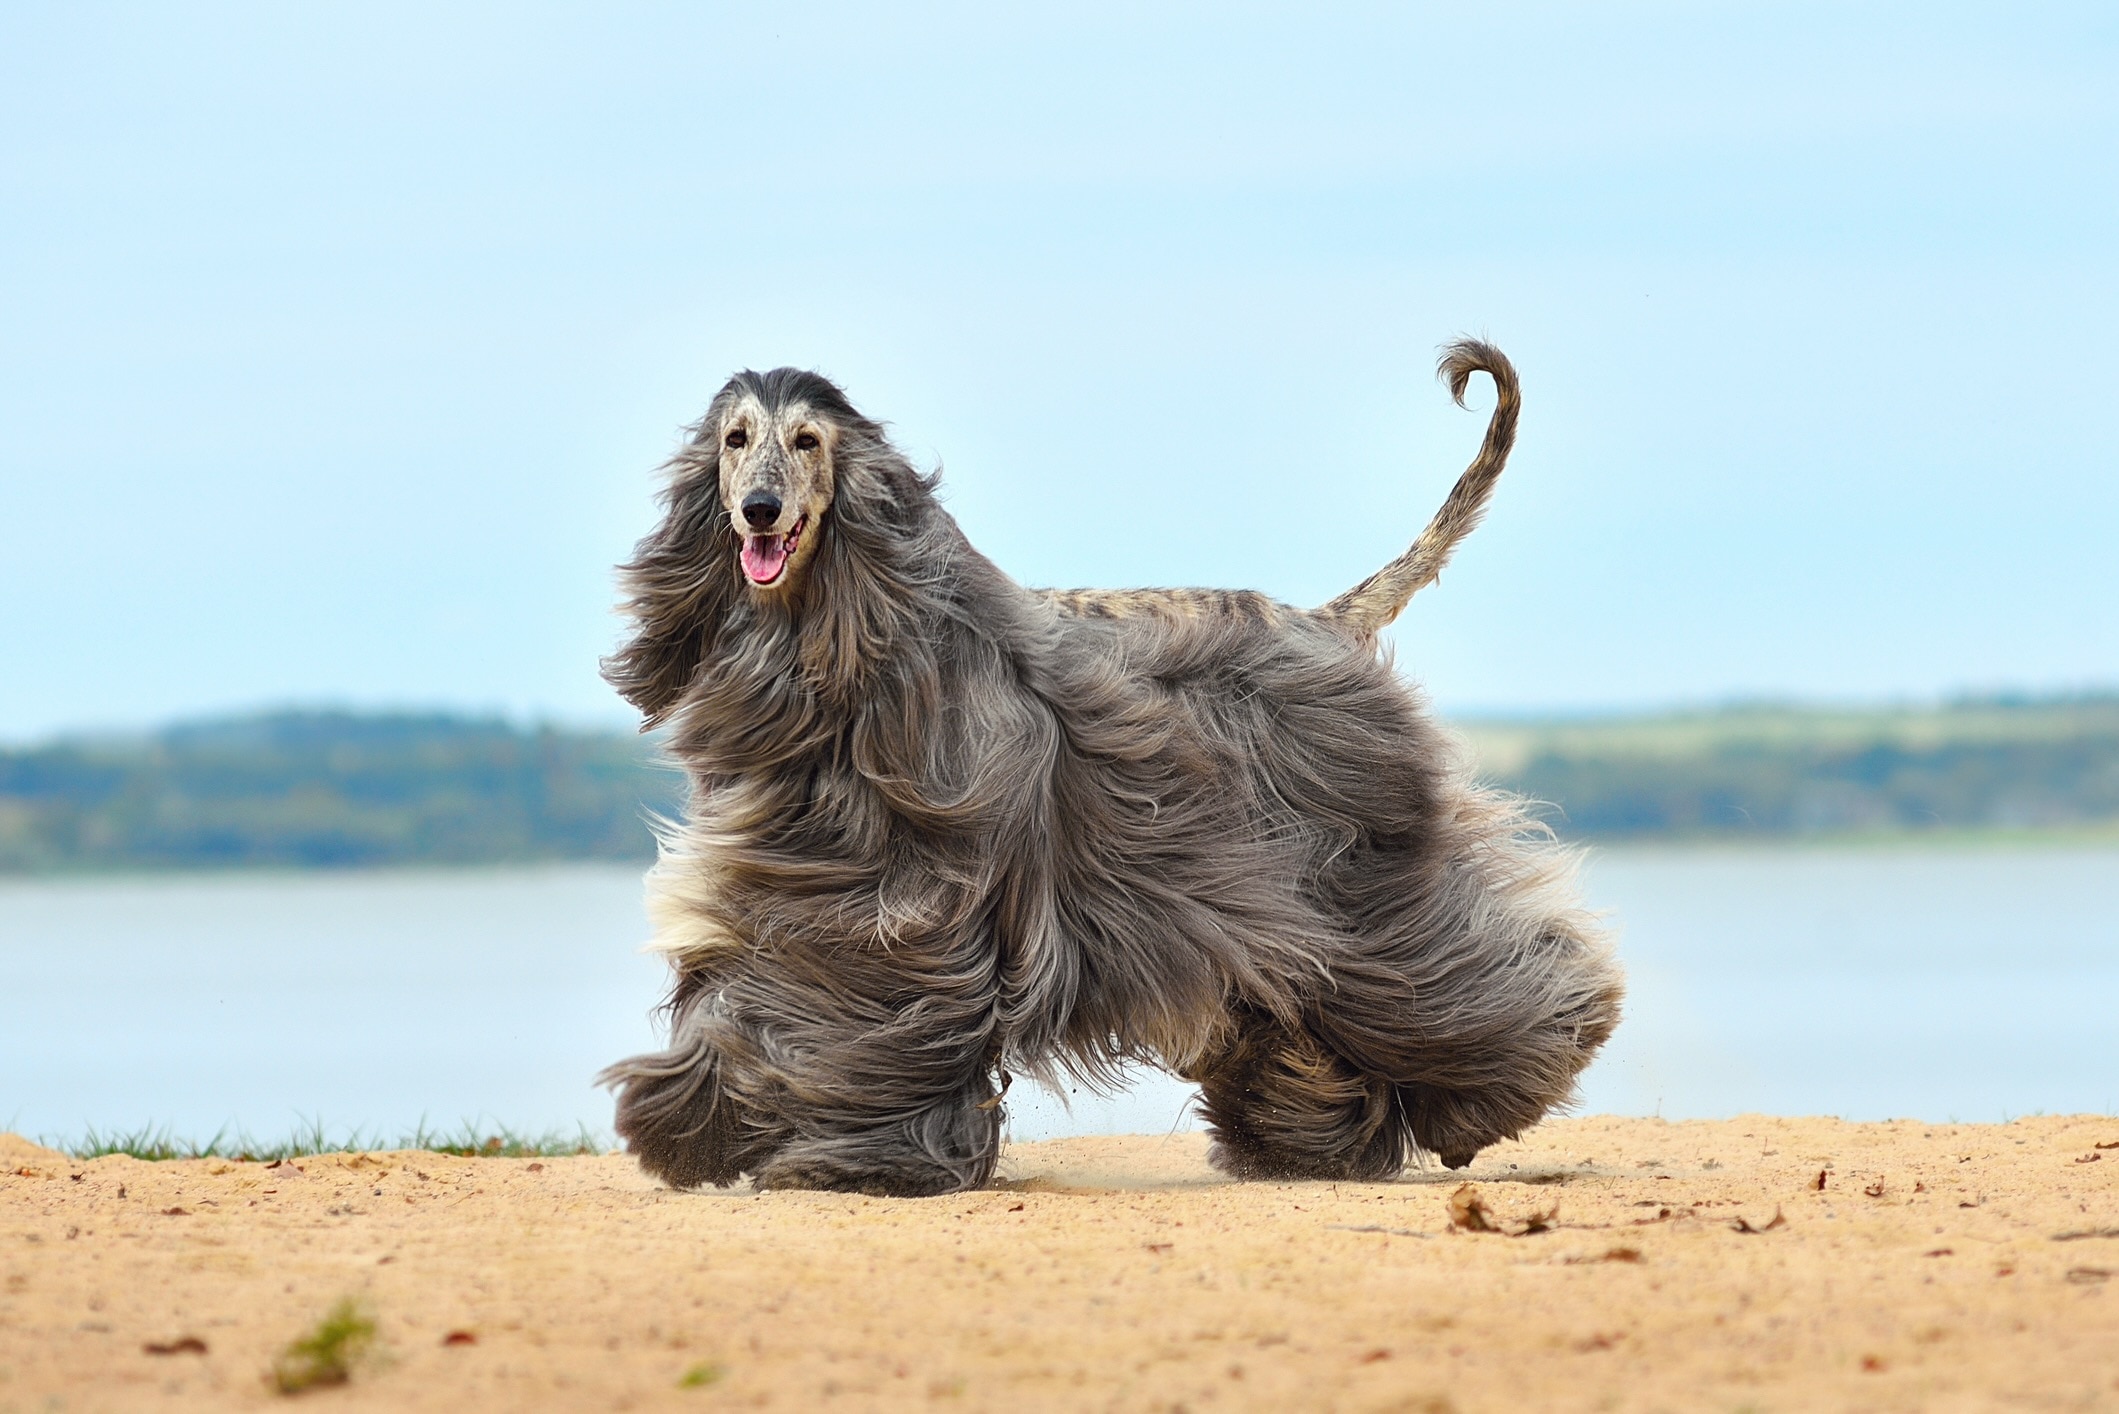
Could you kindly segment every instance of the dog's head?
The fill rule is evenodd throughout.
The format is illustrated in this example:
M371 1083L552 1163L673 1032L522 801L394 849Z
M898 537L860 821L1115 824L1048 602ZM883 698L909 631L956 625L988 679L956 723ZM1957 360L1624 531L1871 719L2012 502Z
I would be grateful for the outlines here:
M604 664L606 678L655 723L673 711L706 656L725 648L721 629L745 603L766 622L799 625L805 661L821 675L846 679L876 636L880 595L893 594L874 569L916 520L915 507L931 501L932 479L919 477L889 445L882 427L859 414L836 384L813 372L785 368L738 373L726 383L669 465L665 518L620 571L638 633Z
M839 388L818 374L783 367L767 373L740 372L726 384L699 425L687 451L702 467L710 455L716 472L719 497L738 545L737 558L743 581L756 593L779 595L795 589L815 554L837 487L836 457L849 432L862 420Z

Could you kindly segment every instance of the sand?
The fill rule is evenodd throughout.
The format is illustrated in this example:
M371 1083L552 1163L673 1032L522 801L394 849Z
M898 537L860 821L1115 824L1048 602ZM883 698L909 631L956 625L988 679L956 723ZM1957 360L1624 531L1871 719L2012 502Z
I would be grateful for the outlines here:
M1554 1122L1457 1174L1421 1171L1393 1184L1228 1184L1206 1167L1200 1136L1081 1139L1014 1147L999 1189L927 1201L800 1193L671 1193L622 1158L460 1159L419 1152L332 1154L283 1164L72 1159L0 1136L0 1411L237 1409L287 1403L264 1378L277 1352L348 1294L374 1314L378 1339L348 1384L295 1397L318 1408L470 1411L542 1409L1508 1410L2119 1409L2119 1118L2070 1117L1970 1127L1750 1117L1706 1124L1598 1117Z

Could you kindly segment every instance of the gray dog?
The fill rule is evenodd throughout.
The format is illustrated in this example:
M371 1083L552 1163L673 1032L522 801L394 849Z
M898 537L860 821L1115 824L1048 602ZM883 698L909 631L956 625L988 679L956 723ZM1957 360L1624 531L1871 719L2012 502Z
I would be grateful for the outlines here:
M1413 548L1363 584L1314 612L1225 591L1043 592L1020 587L969 545L924 478L826 378L789 368L732 377L671 465L666 517L621 572L636 630L605 675L668 739L691 784L688 820L667 830L649 891L657 942L674 966L670 1049L611 1066L619 1132L645 1167L677 1187L735 1182L921 1196L983 1185L996 1166L1008 1072L1106 1085L1130 1062L1154 1063L1200 1085L1220 1167L1239 1177L1384 1179L1422 1151L1455 1168L1559 1106L1617 1021L1622 984L1608 947L1571 893L1571 859L1506 796L1475 785L1451 740L1377 652L1376 637L1475 524L1512 445L1519 401L1514 370L1496 348L1466 340L1447 349L1440 370L1460 404L1470 374L1488 372L1500 394L1482 449Z

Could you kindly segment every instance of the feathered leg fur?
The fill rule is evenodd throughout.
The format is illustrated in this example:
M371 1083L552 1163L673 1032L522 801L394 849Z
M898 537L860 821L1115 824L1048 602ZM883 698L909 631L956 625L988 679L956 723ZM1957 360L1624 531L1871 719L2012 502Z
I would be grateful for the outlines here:
M1201 1087L1201 1109L1213 1132L1212 1162L1235 1178L1380 1180L1396 1173L1403 1164L1405 1143L1389 1084L1360 1073L1309 1034L1292 1034L1268 1017L1246 1011L1237 1018L1230 1045L1188 1073Z
M997 1160L1003 1116L995 1073L991 952L965 944L949 968L949 951L917 949L924 969L898 955L852 949L822 958L807 950L751 955L736 966L683 972L671 1004L673 1045L666 1051L621 1062L604 1073L602 1081L619 1089L617 1131L646 1168L678 1187L729 1184L748 1173L759 1187L829 1189L917 1197L978 1186L989 1180Z
M1316 994L1300 1035L1239 1007L1232 1042L1197 1070L1219 1166L1238 1177L1379 1179L1396 1172L1412 1151L1426 1151L1456 1169L1494 1142L1515 1136L1572 1097L1576 1077L1617 1024L1621 983L1606 944L1570 896L1571 856L1531 835L1515 801L1495 793L1464 787L1436 848L1350 852L1321 883L1359 948L1334 968L1330 984Z

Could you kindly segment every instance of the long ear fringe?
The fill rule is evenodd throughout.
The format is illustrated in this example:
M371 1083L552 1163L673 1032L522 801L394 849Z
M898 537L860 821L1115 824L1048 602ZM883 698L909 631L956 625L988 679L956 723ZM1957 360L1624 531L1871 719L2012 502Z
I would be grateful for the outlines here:
M935 533L930 480L919 477L879 436L871 446L858 449L838 474L836 491L815 559L809 567L801 614L801 655L805 675L821 696L846 705L868 690L876 666L888 661L915 629L922 598L948 575L948 541Z
M603 677L645 716L643 730L660 725L680 701L737 600L736 535L720 505L717 469L711 466L691 469L665 493L668 509L661 524L637 545L633 559L619 568L625 611L636 623L634 637L601 664Z

